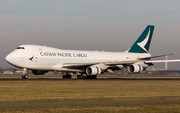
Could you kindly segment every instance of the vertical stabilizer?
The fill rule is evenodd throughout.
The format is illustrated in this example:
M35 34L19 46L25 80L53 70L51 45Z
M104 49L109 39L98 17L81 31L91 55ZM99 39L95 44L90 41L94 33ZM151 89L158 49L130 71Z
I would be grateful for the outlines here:
M135 53L148 53L151 41L152 35L153 35L154 27L153 25L148 25L141 35L140 36L136 41L131 47L131 48L128 49L128 52Z

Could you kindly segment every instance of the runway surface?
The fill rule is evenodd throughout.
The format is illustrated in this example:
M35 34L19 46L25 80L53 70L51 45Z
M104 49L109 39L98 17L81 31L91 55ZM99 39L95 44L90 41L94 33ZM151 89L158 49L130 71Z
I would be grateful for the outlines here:
M4 108L15 107L30 107L45 106L54 106L69 105L84 105L99 104L118 104L133 103L150 103L165 102L180 102L180 99L164 99L162 100L131 100L115 101L101 101L85 102L64 102L48 103L28 103L12 104L0 104L0 108Z
M35 81L48 80L52 80L56 81L63 80L70 80L68 81L73 80L180 80L180 78L162 78L164 77L160 78L155 78L157 77L153 78L144 78L146 77L142 78L137 78L139 77L135 78L136 77L132 78L126 77L128 78L104 78L90 79L78 79L72 78L74 79L69 79L55 78L30 78L26 79L18 78L0 78L0 81L20 81L18 80L25 81Z

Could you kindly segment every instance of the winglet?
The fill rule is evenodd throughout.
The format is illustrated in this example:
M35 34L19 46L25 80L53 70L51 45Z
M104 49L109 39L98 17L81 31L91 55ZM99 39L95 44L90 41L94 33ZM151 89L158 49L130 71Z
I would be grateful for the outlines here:
M135 53L148 53L152 37L154 29L154 26L152 25L148 25L141 35L140 36L136 41L128 50L128 52Z

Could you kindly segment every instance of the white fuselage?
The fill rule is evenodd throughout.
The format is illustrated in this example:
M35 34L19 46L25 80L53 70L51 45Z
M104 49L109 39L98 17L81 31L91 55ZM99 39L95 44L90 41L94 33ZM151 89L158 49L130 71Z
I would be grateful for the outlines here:
M17 49L12 52L8 55L7 54L6 60L11 64L15 66L20 68L24 68L34 70L55 70L62 71L67 70L61 66L66 63L84 63L103 62L108 62L125 61L136 60L139 58L145 57L149 57L152 56L148 53L138 53L118 52L113 52L95 51L91 51L71 50L66 50L49 47L45 46L31 45L22 45L18 47L22 47L25 49Z

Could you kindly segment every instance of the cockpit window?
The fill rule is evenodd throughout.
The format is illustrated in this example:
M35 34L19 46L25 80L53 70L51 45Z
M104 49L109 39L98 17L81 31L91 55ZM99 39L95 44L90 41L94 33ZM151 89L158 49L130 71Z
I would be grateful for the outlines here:
M17 49L26 49L23 47L17 47Z

